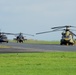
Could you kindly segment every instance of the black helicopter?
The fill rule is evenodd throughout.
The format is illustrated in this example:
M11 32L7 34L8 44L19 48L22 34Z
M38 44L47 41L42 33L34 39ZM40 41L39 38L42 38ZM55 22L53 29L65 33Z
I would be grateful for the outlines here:
M75 34L72 32L73 30L76 31L76 30L72 29L74 30L69 29L71 27L76 28L75 26L71 26L65 25L67 26L60 26L51 28L52 30L51 31L47 31L38 33L35 34L37 35L38 34L51 33L49 32L60 31L64 31L60 34L62 34L62 37L60 41L60 45L74 45L75 43L75 41L73 37L76 36L76 34Z
M26 37L22 35L34 36L34 35L29 34L25 34L20 32L21 33L13 34L14 35L17 37L13 39L17 41L17 43L22 43L26 40L28 39L24 38Z
M4 42L8 43L8 39L6 35L12 35L12 33L10 33L0 32L0 43Z

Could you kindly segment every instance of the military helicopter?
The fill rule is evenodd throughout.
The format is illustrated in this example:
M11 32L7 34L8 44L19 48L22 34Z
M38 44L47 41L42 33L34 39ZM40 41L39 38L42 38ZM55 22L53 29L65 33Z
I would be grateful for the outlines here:
M6 35L12 35L12 33L8 33L2 32L0 30L0 43L4 42L8 43L8 39Z
M71 27L76 28L75 26L71 26L67 25L66 26L62 26L54 27L50 28L52 29L52 31L48 31L37 33L36 32L36 36L37 34L41 34L48 33L56 31L64 31L60 34L62 34L62 38L60 40L60 45L74 45L75 43L75 41L73 37L76 36L76 34L75 34L72 32L73 30L76 31L76 30L73 29L71 32L71 29L68 29Z
M28 40L24 38L27 37L22 35L34 36L34 35L29 34L25 34L20 32L21 33L13 34L14 35L17 37L13 39L17 41L17 43L22 43L26 40Z

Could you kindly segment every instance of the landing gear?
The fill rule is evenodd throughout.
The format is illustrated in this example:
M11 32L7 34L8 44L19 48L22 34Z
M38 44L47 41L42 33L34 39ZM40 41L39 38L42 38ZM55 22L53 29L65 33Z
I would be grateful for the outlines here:
M61 39L60 44L61 45L68 45L66 46L70 45L74 45L74 43L72 42L69 41L71 40L65 40Z
M17 44L19 41L19 43L23 43L23 40L17 40Z

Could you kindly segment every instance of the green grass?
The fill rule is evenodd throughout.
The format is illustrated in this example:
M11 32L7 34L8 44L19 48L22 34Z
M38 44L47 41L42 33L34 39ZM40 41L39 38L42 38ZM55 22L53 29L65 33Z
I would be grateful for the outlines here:
M30 40L25 40L24 43L31 44L59 44L61 42L57 41L48 41L40 40L36 40L28 39ZM14 40L10 40L10 42L17 42Z
M12 54L14 53L8 54L0 54L0 75L76 75L76 52L51 52L49 53L16 53Z

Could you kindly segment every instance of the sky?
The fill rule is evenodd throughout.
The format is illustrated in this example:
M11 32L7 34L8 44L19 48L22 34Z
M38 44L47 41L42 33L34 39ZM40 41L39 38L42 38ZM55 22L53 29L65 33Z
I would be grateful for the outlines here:
M27 39L31 38L29 39L42 40L60 40L61 36L61 32L57 32L59 31L55 32L49 33L37 35L34 34L36 33L46 31L52 30L51 29L52 27L61 26L69 25L76 26L76 0L0 0L0 28L2 32L18 33L20 32L28 34L32 34L36 35L34 37L25 35ZM13 36L8 36L9 40L11 37L11 39L15 37Z

